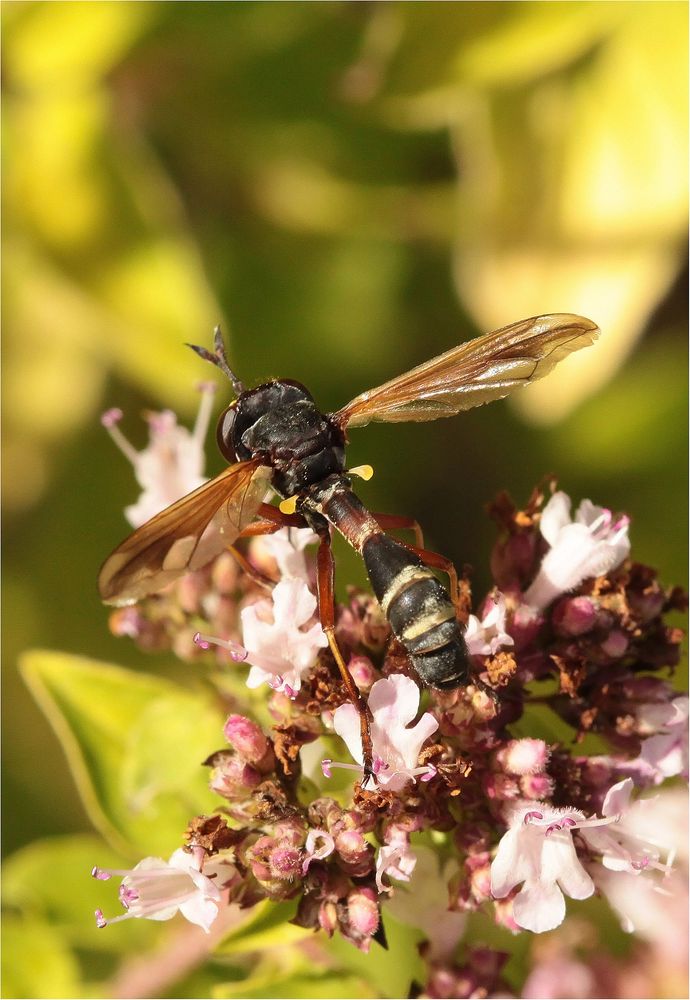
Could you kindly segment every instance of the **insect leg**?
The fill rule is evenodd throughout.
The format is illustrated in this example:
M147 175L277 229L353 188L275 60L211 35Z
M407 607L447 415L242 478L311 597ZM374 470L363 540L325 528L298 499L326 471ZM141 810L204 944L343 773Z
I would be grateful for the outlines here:
M284 526L304 528L307 524L300 515L287 515L271 505L267 504L262 504L259 512L264 515L263 519L257 520L246 526L239 537L253 537L269 535L275 533ZM244 554L233 545L229 545L228 549L236 560L243 571L261 586L271 589L275 586L275 581L261 573L251 564Z
M416 547L401 541L401 544L410 551L414 553L420 558L423 563L431 568L440 570L448 576L449 584L449 595L454 606L458 609L460 608L460 600L457 570L451 560L439 554L423 548Z
M373 754L367 704L356 685L341 654L335 638L334 561L329 534L325 533L320 535L320 543L317 556L317 581L319 616L323 630L326 635L331 652L336 662L349 697L359 714L363 755L363 763L364 771L362 781L362 788L373 775Z
M403 529L408 529L414 532L416 545L416 550L424 550L424 543L422 529L418 522L414 519L403 516L380 513L373 513L373 516L384 531Z

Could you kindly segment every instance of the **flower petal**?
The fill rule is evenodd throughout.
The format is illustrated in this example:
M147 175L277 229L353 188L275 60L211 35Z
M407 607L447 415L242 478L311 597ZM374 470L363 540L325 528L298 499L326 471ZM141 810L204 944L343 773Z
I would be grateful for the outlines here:
M551 546L555 545L561 530L570 523L571 500L565 492L557 490L546 504L542 512L539 526L542 535Z
M353 759L362 765L363 761L363 755L359 714L352 703L347 703L337 708L333 715L333 726L336 733L344 740Z
M565 915L565 902L563 894L556 883L536 881L532 883L526 883L513 901L513 917L518 925L535 933L541 933L554 929L562 923Z
M626 778L611 787L606 794L601 811L603 817L615 816L626 811L629 807L630 799L634 784L631 778Z

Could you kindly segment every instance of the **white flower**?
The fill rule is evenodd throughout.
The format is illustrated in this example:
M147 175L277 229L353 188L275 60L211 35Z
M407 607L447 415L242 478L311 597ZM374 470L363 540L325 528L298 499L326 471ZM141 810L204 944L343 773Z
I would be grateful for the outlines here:
M302 865L302 874L305 876L312 861L319 860L329 856L333 851L335 847L335 843L334 839L327 831L317 828L311 828L307 835L304 850L304 857Z
M211 382L200 385L201 397L197 417L192 432L178 425L176 415L170 410L149 413L146 418L149 426L149 445L138 452L124 436L117 425L122 416L121 410L112 409L103 414L101 421L115 443L131 463L142 492L137 502L125 508L125 515L132 527L137 528L158 513L206 482L204 474L204 443L211 415L212 398L215 387Z
M687 883L688 809L687 790L677 787L665 790L651 799L638 800L612 829L618 831L619 849L630 853L634 859L633 867L591 864L590 869L597 886L617 913L624 931L637 934L650 941L675 962L687 960L687 918L688 888ZM656 862L661 852L665 854L665 864Z
M626 778L609 788L602 806L602 816L611 820L606 825L595 822L579 824L580 832L590 849L600 856L602 865L611 871L625 871L637 875L644 871L653 869L668 871L667 865L659 863L661 845L639 835L639 817L654 811L656 799L639 799L631 804L630 799L634 784L631 778Z
M429 941L429 956L431 960L446 960L451 957L464 931L467 920L466 914L450 910L448 906L450 878L457 872L457 865L452 860L440 872L438 855L430 847L415 846L416 864L408 884L396 887L396 891L384 904L387 910L397 920L405 924L422 930Z
M543 609L560 595L577 587L583 580L607 573L619 566L628 555L630 547L628 536L629 520L625 515L614 522L610 511L583 499L572 522L570 518L571 500L564 492L556 492L544 508L540 522L541 533L551 547L544 557L536 578L524 595L525 602L537 610Z
M384 875L408 883L416 865L417 859L408 842L404 840L399 840L383 846L378 851L376 862L376 883L379 893L385 892L392 893L392 887L384 885L382 880Z
M419 774L428 779L436 772L431 767L417 767L421 745L438 729L438 722L429 712L425 713L413 727L408 726L418 712L420 696L418 687L412 679L401 674L393 674L387 678L379 680L372 686L367 705L372 715L371 732L376 782L370 777L364 787L372 791L377 785L392 791L398 791ZM349 703L338 707L333 716L333 728L344 740L353 758L363 766L363 756L359 715L354 705ZM349 766L332 764L329 760L324 766Z
M263 554L267 555L275 561L281 578L298 578L308 583L310 579L309 571L303 550L308 546L318 542L318 536L309 528L283 528L273 534L257 537L251 541L251 552L261 563Z
M551 930L561 923L565 915L564 893L575 899L587 899L594 891L594 883L578 859L570 830L584 820L583 814L576 810L561 810L539 803L532 803L515 808L510 818L510 827L501 839L496 856L491 867L491 891L495 898L505 898L517 884L523 886L513 901L513 917L519 926L537 933Z
M302 628L313 618L317 604L316 599L302 579L288 578L279 582L272 591L272 599L258 602L243 609L241 615L246 659L252 666L247 679L247 687L254 688L264 683L291 696L300 690L302 674L313 665L318 650L327 646L327 639L318 621L306 630Z
M143 858L132 870L93 869L92 875L99 880L106 880L114 876L124 876L119 891L120 899L127 912L111 919L105 919L101 910L95 911L99 928L131 917L162 921L170 919L179 911L188 921L201 927L208 933L217 916L222 899L222 889L235 880L238 874L233 863L215 858L205 862L202 874L199 856L179 848L171 856L168 862L156 857Z
M641 746L640 758L653 770L655 784L659 784L666 778L681 774L687 781L689 768L688 755L688 728L689 700L687 696L676 697L670 704L657 704L646 706L646 721L653 723L658 733L644 740Z
M485 604L485 613L481 621L474 615L469 616L464 636L468 650L471 655L493 656L503 647L514 646L514 640L506 631L506 602L503 594L497 591L495 596L490 596Z

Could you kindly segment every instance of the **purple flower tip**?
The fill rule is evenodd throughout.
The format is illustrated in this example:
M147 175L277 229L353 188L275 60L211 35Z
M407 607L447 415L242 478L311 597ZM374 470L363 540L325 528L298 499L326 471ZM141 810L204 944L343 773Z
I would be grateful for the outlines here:
M332 777L332 773L331 769L332 759L323 759L321 762L322 772L327 779Z
M129 909L131 904L139 899L139 894L133 889L122 884L120 887L118 895L121 902L125 909Z
M427 772L421 776L420 780L424 782L428 782L434 778L438 772L436 768L433 764L427 764Z
M389 766L383 759L377 756L373 761L373 771L374 775L378 775L382 771L388 770Z
M244 662L247 658L249 654L246 649L232 649L230 652L231 659L235 662Z
M539 820L543 819L543 814L537 811L531 811L526 813L523 820L524 824L528 824L535 820Z
M201 635L198 631L193 637L193 642L197 645L203 650L207 650L210 648L210 644L206 640L202 639Z
M91 876L96 879L105 881L110 879L111 877L110 873L107 872L97 866L94 866L91 871Z
M95 917L97 926L100 930L107 926L107 921L104 917L101 909L97 909L95 912Z
M564 817L560 824L561 828L566 827L573 827L577 825L575 820L571 817Z
M121 420L123 416L122 410L118 408L111 408L104 412L101 417L101 423L106 428L111 428Z

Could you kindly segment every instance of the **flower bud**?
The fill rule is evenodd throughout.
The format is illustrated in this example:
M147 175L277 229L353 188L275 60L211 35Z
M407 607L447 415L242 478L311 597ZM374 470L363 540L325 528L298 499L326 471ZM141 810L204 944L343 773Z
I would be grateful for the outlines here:
M348 669L359 690L366 691L370 688L376 679L376 671L370 659L364 656L357 656L351 658L348 664Z
M491 898L491 874L490 863L487 857L482 864L473 868L470 875L470 887L472 896L477 903L482 903L486 900Z
M621 630L617 629L613 629L601 644L601 648L604 653L613 659L618 659L624 655L628 649L629 643L627 635Z
M545 768L549 755L549 748L543 740L528 738L512 740L496 754L496 759L500 766L509 774L517 776L542 772Z
M227 720L224 727L224 736L237 752L241 758L250 763L256 764L262 760L268 749L268 740L258 725L246 717L239 715L231 715Z
M283 845L278 847L269 854L269 863L271 874L275 878L292 881L293 879L301 874L302 863L301 850L290 846Z
M534 563L538 538L535 531L518 531L498 540L494 546L490 559L490 564L492 576L501 591L505 591L513 587L522 585L530 576Z
M261 782L261 775L254 767L246 763L230 751L220 751L207 761L213 768L209 784L211 789L218 794L230 800L244 799Z
M552 623L557 633L566 636L578 636L589 632L594 626L597 620L597 608L592 599L586 596L579 596L575 597L567 597L557 602L552 614Z
M335 800L324 796L313 801L308 807L307 816L309 825L314 827L323 829L329 832L332 832L336 824L342 821L343 813L343 809Z
M499 773L487 774L484 780L484 787L487 798L491 800L511 800L519 797L519 787L515 778Z
M343 862L342 866L347 873L355 876L367 874L371 870L374 860L374 849L364 838L358 830L344 830L335 837L335 848Z
M347 916L350 927L355 934L364 938L370 938L375 934L378 928L380 918L376 894L371 888L363 888L354 890L347 895Z
M521 792L527 799L540 800L550 799L554 791L555 785L553 779L547 774L541 773L539 774L530 774L522 776L519 783Z
M521 602L514 610L510 629L510 633L514 641L514 650L519 652L531 645L537 638L544 624L544 617L540 612Z
M650 622L662 612L666 598L664 593L657 582L653 581L650 585L638 592L630 586L627 591L628 602L632 611L644 623Z
M337 912L337 907L335 903L331 901L325 901L320 906L318 914L318 922L320 927L331 937L338 925Z

